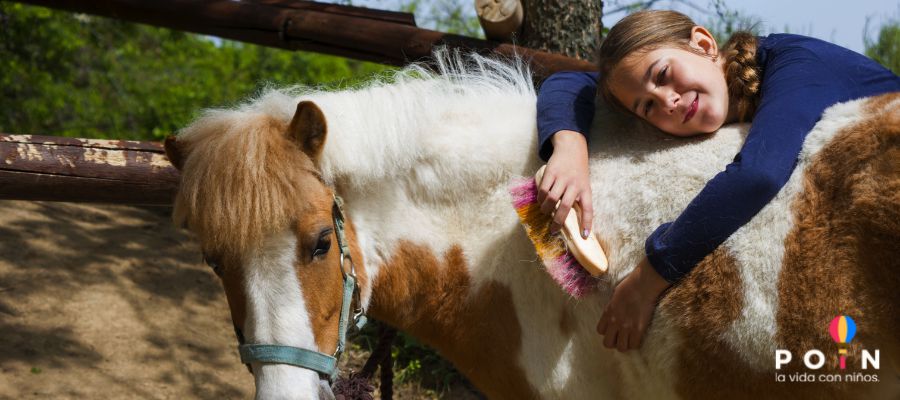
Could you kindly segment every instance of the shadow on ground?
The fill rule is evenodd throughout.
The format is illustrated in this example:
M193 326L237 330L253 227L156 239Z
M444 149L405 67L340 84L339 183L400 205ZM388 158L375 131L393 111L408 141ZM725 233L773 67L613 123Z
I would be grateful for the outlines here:
M219 283L200 261L199 250L183 231L174 228L165 209L30 202L0 201L0 370L5 379L0 380L0 397L111 398L251 398L253 379L238 361L226 303Z
M253 378L239 360L226 300L218 279L201 260L199 246L183 230L174 228L167 208L143 208L123 206L14 201L0 201L0 394L0 398L216 399L249 398L253 397ZM473 399L478 397L463 382L438 393L414 381L395 385L395 398L410 399L444 398L451 399ZM341 363L344 371L361 369L367 354L357 348L367 347L362 337Z

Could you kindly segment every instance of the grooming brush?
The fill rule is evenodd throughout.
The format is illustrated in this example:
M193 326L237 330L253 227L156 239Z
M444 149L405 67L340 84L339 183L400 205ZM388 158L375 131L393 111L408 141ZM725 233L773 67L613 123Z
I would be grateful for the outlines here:
M597 287L597 278L606 273L608 266L608 261L596 237L591 234L586 240L581 236L580 217L581 210L577 202L570 210L560 231L561 235L550 234L552 216L542 213L537 202L537 193L546 166L539 168L534 178L525 178L514 181L509 190L512 197L514 206L527 235L534 245L537 253L553 279L568 293L576 298L580 298Z

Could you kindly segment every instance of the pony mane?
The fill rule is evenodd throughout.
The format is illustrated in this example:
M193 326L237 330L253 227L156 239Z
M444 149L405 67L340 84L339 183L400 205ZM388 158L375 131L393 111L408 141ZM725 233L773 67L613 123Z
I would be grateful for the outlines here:
M315 101L327 116L329 127L329 136L319 168L327 180L360 187L392 177L405 180L422 171L424 163L444 180L441 186L457 186L481 182L484 171L497 170L503 156L497 152L512 150L502 141L514 141L526 149L534 142L535 112L536 92L529 67L521 58L495 58L440 48L434 52L433 71L424 64L414 64L352 92L326 93L310 93L306 99ZM527 150L514 155L518 161ZM425 184L429 191L437 188L432 185Z
M485 140L495 140L496 132L477 131L470 128L487 119L509 124L510 119L526 121L526 129L515 130L528 135L534 132L535 116L522 113L535 107L536 93L529 65L519 57L482 56L439 47L434 53L432 64L415 63L399 70L387 72L356 88L336 91L313 87L295 86L284 88L270 88L257 97L239 106L235 111L266 114L283 121L289 121L295 112L297 103L306 100L315 102L325 114L328 125L328 136L323 154L317 166L327 181L332 184L342 178L346 184L361 185L380 181L389 176L405 177L423 160L433 161L491 147ZM438 138L476 144L468 149L447 148L446 143L435 143ZM533 138L515 138L527 147ZM447 176L458 176L460 171L447 171ZM465 168L462 162L451 169ZM483 170L479 164L471 169Z
M442 49L435 50L433 65L415 64L379 77L355 89L332 91L308 87L271 88L232 109L209 109L178 134L178 145L185 158L179 191L175 202L174 219L177 224L186 225L197 234L206 252L242 254L260 243L265 236L288 226L293 217L303 212L298 194L321 186L316 179L331 185L339 184L365 185L390 176L404 177L415 175L412 171L424 161L461 183L484 179L480 172L464 172L496 169L499 154L466 158L480 147L486 132L468 132L472 136L458 138L473 149L450 148L430 137L437 127L447 126L448 116L457 116L458 121L481 118L497 119L497 107L507 104L512 115L533 126L535 117L521 114L522 107L532 108L536 97L531 72L523 60L492 58ZM316 166L285 134L299 101L314 101L325 113L328 124L328 135L322 157ZM455 185L439 177L425 184L435 190ZM444 140L454 141L459 131L445 131ZM508 138L527 148L532 140ZM533 136L531 128L524 133ZM440 166L442 160L453 160Z

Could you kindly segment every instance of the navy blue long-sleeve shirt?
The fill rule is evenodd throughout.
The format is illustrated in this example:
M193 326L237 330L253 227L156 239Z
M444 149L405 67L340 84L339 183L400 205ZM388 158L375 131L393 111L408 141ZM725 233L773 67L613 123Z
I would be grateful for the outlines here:
M762 72L760 102L744 145L731 164L710 180L675 221L662 224L647 238L645 250L651 264L662 277L671 283L678 281L706 256L755 215L774 197L787 181L795 166L805 137L817 122L826 108L840 102L900 90L900 78L871 59L836 45L816 39L792 34L773 34L759 39L757 62ZM577 72L555 73L543 83L538 94L537 108L540 157L547 161L553 150L550 138L561 129L589 133L594 111L597 73Z

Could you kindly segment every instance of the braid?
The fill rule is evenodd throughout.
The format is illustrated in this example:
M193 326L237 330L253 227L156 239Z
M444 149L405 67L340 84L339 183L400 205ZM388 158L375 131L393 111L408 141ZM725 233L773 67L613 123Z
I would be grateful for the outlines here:
M757 39L751 32L741 31L733 34L725 47L725 64L724 69L730 100L737 110L738 120L742 122L751 119L755 113L759 100L759 90L761 82L761 74L756 61Z

